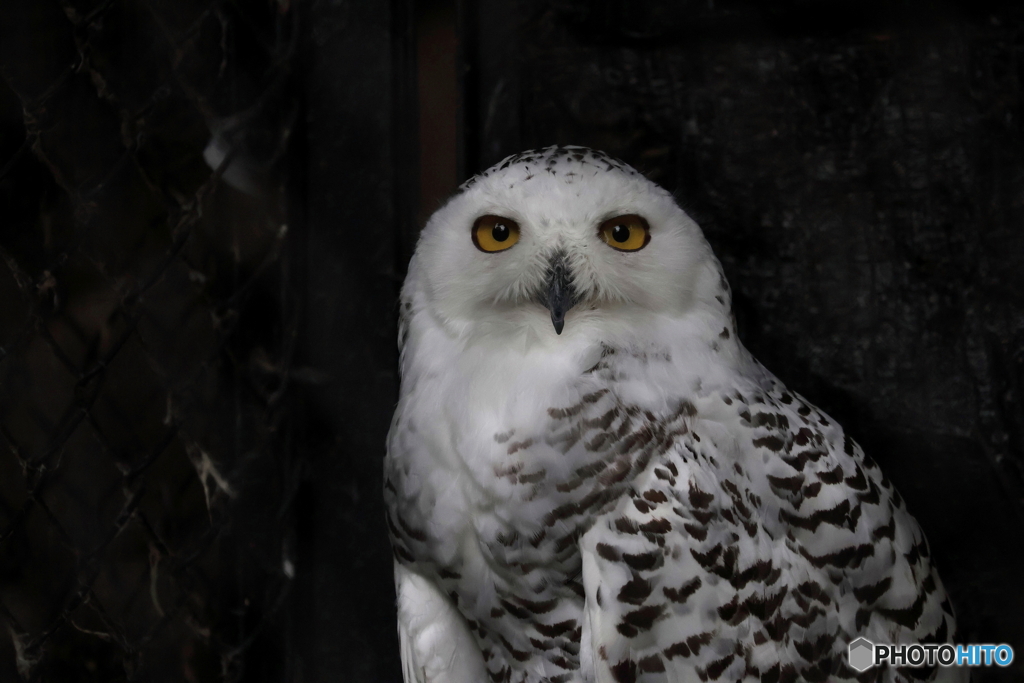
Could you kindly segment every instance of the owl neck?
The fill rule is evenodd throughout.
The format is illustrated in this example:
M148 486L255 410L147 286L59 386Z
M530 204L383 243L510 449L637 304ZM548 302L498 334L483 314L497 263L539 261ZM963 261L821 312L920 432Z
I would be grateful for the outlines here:
M724 304L696 306L681 315L666 315L640 311L580 310L567 317L562 334L556 334L543 311L497 319L461 323L441 320L424 307L413 307L403 359L405 381L409 379L409 367L449 375L454 368L461 368L471 377L489 377L505 385L512 377L539 367L553 380L555 373L564 379L584 372L595 364L606 349L616 349L627 355L658 360L647 369L646 373L664 375L664 381L677 388L721 383L740 375L759 376L763 371L737 339L735 323L727 308Z

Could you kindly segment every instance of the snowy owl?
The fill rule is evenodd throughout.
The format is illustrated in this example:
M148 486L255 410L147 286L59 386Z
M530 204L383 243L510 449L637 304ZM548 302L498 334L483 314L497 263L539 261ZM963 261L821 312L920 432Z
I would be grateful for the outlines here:
M515 154L467 182L425 225L404 285L400 304L401 394L389 434L384 487L398 598L398 626L405 683L711 681L966 680L966 668L870 669L859 676L847 663L847 643L861 636L877 643L948 642L956 631L952 610L920 529L889 480L837 423L761 366L738 341L728 283L702 232L667 192L624 163L584 147L553 147Z

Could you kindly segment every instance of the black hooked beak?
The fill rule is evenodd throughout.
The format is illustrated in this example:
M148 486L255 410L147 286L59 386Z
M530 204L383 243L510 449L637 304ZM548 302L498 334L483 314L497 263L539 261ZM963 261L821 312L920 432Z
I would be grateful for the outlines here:
M546 290L541 294L541 302L549 311L556 334L560 335L564 327L565 315L576 303L576 294L571 274L565 253L559 252L552 258L547 276Z

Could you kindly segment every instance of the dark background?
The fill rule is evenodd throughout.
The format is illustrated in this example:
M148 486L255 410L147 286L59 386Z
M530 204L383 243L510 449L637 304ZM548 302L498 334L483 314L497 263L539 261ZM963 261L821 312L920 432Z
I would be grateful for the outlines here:
M395 300L420 225L461 180L516 150L555 143L593 145L623 159L672 191L706 231L733 286L742 340L768 368L839 420L893 479L924 529L958 614L963 642L1006 642L1018 648L1013 670L975 672L977 681L1024 681L1024 9L1012 3L683 0L428 0L6 0L0 3L0 671L0 681L400 681L390 561L379 491L384 439L397 394Z

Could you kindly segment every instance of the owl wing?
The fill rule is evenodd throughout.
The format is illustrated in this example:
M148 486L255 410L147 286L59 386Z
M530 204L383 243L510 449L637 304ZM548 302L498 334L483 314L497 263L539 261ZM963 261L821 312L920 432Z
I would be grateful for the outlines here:
M585 609L582 650L589 653L596 683L639 681L743 680L747 669L735 651L753 643L728 622L735 613L737 588L714 572L724 553L732 551L736 540L729 536L717 538L710 551L704 549L712 534L701 531L676 496L669 479L661 485L645 481L625 503L598 521L581 539L582 569ZM780 597L777 583L761 592L767 604ZM697 509L698 516L711 510ZM695 487L696 497L704 491Z
M396 561L394 566L398 604L398 626L404 683L480 683L486 680L486 672L481 654L469 631L465 620L452 603L432 581L403 566Z
M586 608L583 650L591 657L595 681L818 681L855 678L844 657L847 644L861 634L875 642L949 642L955 629L951 608L929 558L927 542L896 491L837 424L801 398L776 384L777 389L717 394L697 401L688 433L655 459L614 509L598 518L581 540ZM932 671L886 672L883 680L929 677ZM957 681L963 671L944 668L937 675Z

